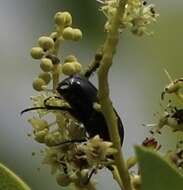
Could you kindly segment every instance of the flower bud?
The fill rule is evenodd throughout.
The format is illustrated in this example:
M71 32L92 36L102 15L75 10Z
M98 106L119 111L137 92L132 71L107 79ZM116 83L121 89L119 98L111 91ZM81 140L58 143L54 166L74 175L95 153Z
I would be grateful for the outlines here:
M183 85L182 81L176 80L178 81L175 81L171 83L166 87L165 88L165 92L168 93L176 93Z
M47 85L51 80L51 77L49 73L45 72L43 72L39 74L38 77L44 80Z
M32 58L37 59L41 59L43 57L44 53L42 48L40 47L33 47L31 50L31 54Z
M53 65L51 59L46 58L42 58L41 61L40 65L41 69L45 72L48 72L52 70L53 69Z
M73 62L68 62L64 63L62 67L62 71L65 75L69 75L69 76L80 72L81 70L81 64L75 61Z
M76 73L80 73L82 68L81 64L78 62L77 61L73 62L73 63L75 67Z
M55 23L59 26L70 26L72 23L72 17L70 13L65 11L66 12L57 12L54 17Z
M58 145L61 141L62 143L62 137L60 133L61 132L55 131L51 131L53 132L49 132L45 137L45 144L48 146L53 146Z
M48 133L48 129L44 129L44 130L36 132L35 134L35 138L34 138L37 142L41 143L45 143L45 137Z
M64 174L59 174L56 179L57 179L57 183L61 186L68 186L71 182L71 180L68 175Z
M55 42L58 36L58 33L56 32L52 32L49 37L53 39L54 43Z
M44 84L45 86L45 81L43 79L39 78L38 78L34 80L32 86L33 84L33 88L38 91L42 91L43 89Z
M136 189L141 189L141 177L138 175L134 175L131 180L132 184L135 190Z
M70 55L66 57L64 61L64 63L69 62L77 61L77 59L74 55Z
M43 48L44 50L48 50L52 48L53 48L54 44L54 42L52 38L51 37L43 36L39 38L38 41L39 46Z
M66 40L73 40L73 28L71 27L66 27L63 31L63 38Z
M32 118L28 120L28 121L32 126L34 130L39 131L43 130L44 129L49 127L48 122L45 120L37 118Z
M82 39L82 33L80 29L73 29L73 40L76 41L80 41L78 40Z

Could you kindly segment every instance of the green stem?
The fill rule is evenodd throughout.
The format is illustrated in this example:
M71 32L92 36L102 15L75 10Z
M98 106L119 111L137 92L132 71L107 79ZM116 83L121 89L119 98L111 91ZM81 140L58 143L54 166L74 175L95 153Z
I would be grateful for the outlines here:
M123 185L121 179L119 175L118 168L117 170L116 166L113 166L114 170L112 172L113 177L116 181L122 190L123 188L124 190Z
M121 151L120 137L119 137L116 114L114 112L112 103L109 97L108 73L112 63L113 55L114 55L118 41L119 35L119 29L121 21L120 21L123 16L127 0L120 0L118 4L117 10L115 15L114 16L111 21L111 28L108 32L103 48L103 58L101 62L101 67L100 65L98 73L99 87L99 92L98 92L100 104L101 104L102 111L107 122L108 128L112 142L113 142L114 146L118 151L118 153L114 156L115 158L115 163L117 167L119 174L125 190L132 190L129 173L124 159L123 154Z
M28 186L23 180L12 171L9 169L4 165L0 163L0 189L8 190L8 189L27 190L31 190L30 186L29 188Z
M59 65L55 64L52 72L53 86L53 90L54 94L56 91L57 85L58 87L60 72L59 74L58 66ZM57 30L58 34L57 39L55 42L54 47L52 51L52 52L54 55L58 55L59 47L60 49L61 41L63 40L62 38L62 34L64 27L63 28L59 28L58 32Z
M59 81L59 77L60 75L58 69L58 65L54 65L53 71L52 72L53 86L53 91L55 94L56 90L56 89L58 85Z

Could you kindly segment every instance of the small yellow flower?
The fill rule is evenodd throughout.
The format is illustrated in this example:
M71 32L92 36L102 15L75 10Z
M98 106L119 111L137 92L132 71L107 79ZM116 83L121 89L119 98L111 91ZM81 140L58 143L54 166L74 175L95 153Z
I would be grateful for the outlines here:
M96 136L88 140L86 144L82 145L81 150L82 148L85 153L87 158L90 163L101 164L108 164L108 161L111 161L111 157L109 156L116 154L117 150L116 149L112 147L112 143L107 141L103 141L99 136L100 135L96 135Z

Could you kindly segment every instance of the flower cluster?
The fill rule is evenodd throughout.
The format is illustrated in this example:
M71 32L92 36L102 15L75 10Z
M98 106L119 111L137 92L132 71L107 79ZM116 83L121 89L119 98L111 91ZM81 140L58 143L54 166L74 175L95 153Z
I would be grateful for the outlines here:
M157 123L144 125L150 127L151 127L150 133L154 136L156 134L162 134L161 129L165 127L166 126L170 128L172 132L177 132L182 133L183 131L183 109L181 105L177 106L173 105L176 104L170 98L166 107L160 115ZM183 93L182 95L183 80L182 78L174 80L173 81L171 77L166 70L166 75L167 73L169 80L170 78L170 83L165 87L161 95L161 100L165 102L165 95L174 95L179 99L182 104L183 102ZM175 165L179 170L183 171L183 152L182 141L177 140L177 145L175 150L168 150L165 156L166 157L167 157L169 161ZM143 143L143 145L153 146L156 150L160 150L157 147L157 143L153 141L154 137L150 137L152 138L147 138Z
M66 186L72 183L78 186L84 186L91 182L90 178L100 169L107 167L111 167L114 163L114 155L117 151L112 147L112 143L104 141L98 136L89 139L84 127L80 122L66 111L63 111L51 109L46 109L49 107L55 108L56 107L70 107L69 103L64 100L57 91L57 88L62 74L69 76L79 73L84 73L88 76L91 75L91 68L95 71L101 59L101 53L96 54L94 63L92 63L84 70L75 55L68 55L61 61L58 56L58 47L66 40L79 41L82 37L82 33L80 29L70 27L72 24L72 18L69 12L59 12L54 15L55 29L50 35L40 37L37 42L38 46L31 48L31 57L40 61L40 67L42 71L38 75L38 76L33 82L33 88L40 93L31 97L34 106L25 110L28 111L35 110L37 115L27 120L32 126L34 139L39 143L46 145L43 163L50 165L52 173L57 173L57 182L62 186ZM96 103L94 106L96 109L100 109L100 105ZM50 83L52 80L52 86Z
M125 12L124 10L123 18L121 18L121 24L120 31L121 33L124 29L129 28L133 34L140 36L146 34L148 35L152 33L147 30L147 25L152 24L150 23L156 22L156 18L159 16L155 11L154 6L153 4L149 4L145 1L139 0L130 0L132 1L128 1L125 7ZM102 3L101 10L107 18L107 21L105 27L106 31L109 31L111 27L111 21L113 17L116 12L116 10L119 0L109 0L107 1L99 1Z
M165 126L169 126L172 130L174 132L178 131L181 132L183 131L183 110L181 106L178 107L174 105L173 104L171 100L169 100L168 104L164 110L163 114L160 115L158 122L154 124L149 124L145 126L154 127L156 127L156 132L161 133L160 130ZM170 79L171 80L169 84L165 87L161 95L161 98L164 102L164 98L166 94L173 95L178 98L181 102L182 104L183 100L183 96L182 92L183 84L183 79L181 78L174 80L172 80L166 70L166 73Z
M52 168L52 173L58 173L57 178L58 183L62 186L66 186L72 183L76 184L78 186L83 186L88 184L93 174L104 167L107 167L114 163L112 155L116 153L116 149L112 148L112 143L103 140L98 136L96 136L83 143L77 143L71 144L73 143L64 144L50 148L46 150L46 156L43 162L50 165Z
M38 91L42 91L46 89L51 80L53 80L53 87L55 91L55 89L58 83L58 80L59 76L62 72L67 75L78 73L81 71L81 65L77 60L77 59L74 55L70 55L66 57L63 65L60 64L60 60L57 55L60 44L64 42L64 40L68 40L77 41L81 39L82 37L82 33L80 29L71 27L72 23L72 17L70 13L68 12L59 12L54 15L55 26L55 31L53 31L50 35L46 36L41 36L38 40L38 46L31 49L31 56L35 59L41 60L40 61L40 67L42 71L38 76L33 82L33 88Z

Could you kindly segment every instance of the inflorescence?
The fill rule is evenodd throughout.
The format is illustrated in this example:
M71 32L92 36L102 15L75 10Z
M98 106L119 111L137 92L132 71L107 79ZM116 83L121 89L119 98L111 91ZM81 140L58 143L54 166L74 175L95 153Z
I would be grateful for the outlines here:
M125 11L123 16L121 19L121 26L119 30L121 32L125 30L126 29L130 29L131 32L136 35L141 36L145 34L149 35L153 33L149 31L148 32L147 27L148 25L154 22L156 22L156 18L160 15L155 11L155 7L153 4L149 4L145 1L139 0L130 0L132 1L128 1L125 7ZM102 5L100 10L102 11L107 18L107 21L105 25L105 30L109 32L111 25L111 21L113 17L116 12L118 3L119 0L108 0L104 1L99 1Z
M81 123L67 112L52 110L47 110L45 106L45 100L47 105L56 106L70 106L64 99L58 98L59 95L56 89L62 75L71 76L75 74L84 72L90 75L89 71L91 66L99 64L98 62L101 57L99 53L95 55L96 63L89 64L88 69L83 69L75 55L67 55L63 61L58 57L58 49L66 40L79 41L82 37L82 33L80 29L76 28L72 28L72 15L68 12L59 12L54 15L55 29L49 36L41 36L38 40L38 46L31 49L31 55L33 59L40 60L40 67L41 71L33 82L33 88L39 92L38 95L30 97L33 103L33 107L41 107L46 109L36 109L36 116L28 119L28 121L32 126L34 139L39 143L45 144L46 148L44 152L44 156L43 163L50 165L52 173L57 173L57 181L59 185L66 186L70 184L74 184L79 187L86 186L92 182L91 177L104 167L109 167L114 163L113 156L117 150L113 148L111 142L103 141L98 135L92 138L88 139L88 135L85 130L82 123ZM53 119L50 121L49 115L51 115ZM97 108L100 105L96 105Z

